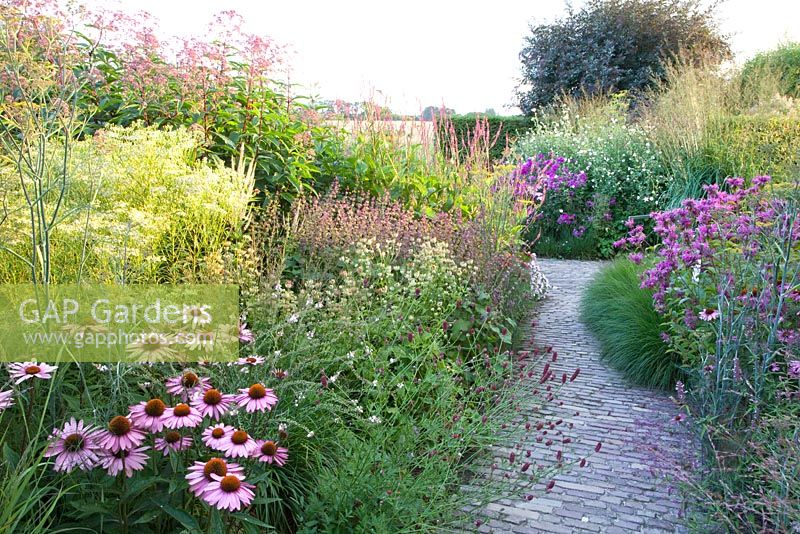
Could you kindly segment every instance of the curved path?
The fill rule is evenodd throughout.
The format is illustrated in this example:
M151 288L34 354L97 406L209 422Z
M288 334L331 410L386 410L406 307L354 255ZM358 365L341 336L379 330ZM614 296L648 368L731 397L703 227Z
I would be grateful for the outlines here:
M688 430L672 421L677 410L667 393L643 389L627 384L619 373L600 360L598 343L579 320L580 299L584 290L603 263L560 260L541 260L540 266L553 287L537 311L537 324L529 348L551 345L558 354L557 362L550 364L559 378L564 371L570 375L577 366L581 369L579 377L564 387L558 397L564 404L550 407L551 415L574 425L563 434L572 438L571 450L564 450L565 457L577 458L589 456L588 464L582 468L574 466L555 476L555 485L550 492L541 492L543 482L530 489L534 497L530 500L517 496L491 503L485 511L486 522L474 530L483 532L544 533L602 532L613 533L645 532L649 533L686 532L680 521L682 505L677 491L662 474L690 464L695 448ZM552 451L535 442L535 433L530 433L521 447L529 446L539 463L554 464ZM598 441L603 443L599 453L593 452ZM538 374L530 380L538 383Z

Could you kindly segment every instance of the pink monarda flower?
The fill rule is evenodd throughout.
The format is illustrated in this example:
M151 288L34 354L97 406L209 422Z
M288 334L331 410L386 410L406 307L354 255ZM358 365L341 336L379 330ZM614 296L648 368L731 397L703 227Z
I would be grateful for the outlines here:
M162 430L164 426L165 414L167 407L163 401L157 398L155 398L129 407L131 412L131 419L137 427L150 432L158 432Z
M245 477L242 475L237 475L229 474L223 477L212 473L210 476L213 480L206 487L202 498L209 504L221 510L235 511L250 504L254 498L254 485L244 482Z
M719 312L714 309L708 308L701 311L698 315L699 319L707 322L715 320L719 317Z
M235 400L239 406L244 407L248 413L256 411L269 411L277 403L278 399L273 390L265 387L261 384L252 384L249 388L240 389L240 394L235 397Z
M164 416L164 426L171 429L184 428L193 428L199 425L202 421L202 416L198 410L185 403L179 403L173 408L166 408Z
M99 446L111 452L117 452L121 450L128 450L133 449L141 445L145 438L144 432L133 425L132 421L128 417L122 416L116 416L108 423L108 429L101 434L98 439Z
M233 458L238 457L250 457L256 448L256 441L243 430L239 429L232 432L223 439L222 448L225 455Z
M202 440L204 444L210 448L222 451L224 451L229 438L235 429L231 426L222 424L219 424L205 429L202 434Z
M14 404L13 395L13 390L6 391L0 391L0 413Z
M283 466L288 459L288 449L283 447L279 447L276 442L268 440L258 440L256 443L256 447L253 453L253 458L257 459L261 462L265 462L270 464L274 463L279 466Z
M218 420L223 416L228 413L231 404L234 400L234 395L221 393L219 390L213 388L206 391L202 396L198 396L191 401L191 406L197 410L202 417L208 417L213 420Z
M197 497L201 497L210 483L215 481L211 477L212 474L222 477L229 475L244 475L243 468L237 464L233 463L228 463L224 460L219 458L212 458L206 462L195 461L193 465L188 468L188 472L185 477L188 482L190 492Z
M180 452L191 447L193 440L191 436L183 436L178 432L173 430L166 433L163 438L155 438L155 450L164 452L163 453L165 457L171 452Z
M128 478L132 477L135 471L143 470L146 464L148 458L144 451L148 450L149 446L143 446L129 450L119 450L115 452L107 451L102 451L102 455L100 461L100 465L105 468L110 476L115 476L124 470Z
M265 358L255 355L251 355L251 356L239 358L236 363L237 365L244 366L248 365L252 366L262 364L265 362Z
M200 377L191 371L187 371L181 375L169 378L166 383L167 390L171 395L180 397L185 402L203 393L211 388L208 378Z
M9 364L9 373L12 379L15 379L15 384L19 384L26 380L34 378L46 380L52 377L51 373L57 369L57 366L51 366L45 363L38 363L34 361L28 361L30 362L14 363Z
M82 420L76 421L74 417L64 425L63 429L53 429L52 440L44 454L45 458L56 456L54 470L70 472L76 467L81 470L88 470L93 468L99 461L100 448L97 443L99 430L91 425L85 425Z

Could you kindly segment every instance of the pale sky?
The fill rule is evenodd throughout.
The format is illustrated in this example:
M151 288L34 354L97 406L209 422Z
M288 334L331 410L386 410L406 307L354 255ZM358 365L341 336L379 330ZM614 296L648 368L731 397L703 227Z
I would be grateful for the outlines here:
M307 94L315 94L325 99L366 100L372 95L376 102L387 104L396 112L416 114L427 105L445 105L461 113L493 108L500 113L514 112L514 90L520 70L518 57L530 22L548 22L565 12L565 0L517 0L469 1L405 0L400 2L356 0L226 0L87 0L88 4L103 5L133 12L145 10L159 21L158 33L163 36L201 34L214 13L231 8L244 16L248 31L269 36L290 48L291 81L305 85ZM727 0L718 11L722 32L732 34L731 42L739 62L786 39L800 41L800 0ZM578 8L584 0L576 0L572 3Z

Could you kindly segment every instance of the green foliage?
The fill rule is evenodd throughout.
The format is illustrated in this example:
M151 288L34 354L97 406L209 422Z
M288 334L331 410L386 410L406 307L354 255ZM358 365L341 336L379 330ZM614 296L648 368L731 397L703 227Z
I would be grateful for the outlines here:
M537 122L537 128L518 141L514 149L519 156L529 158L541 153L564 157L571 172L586 172L586 185L565 195L551 195L545 202L543 213L550 214L549 218L531 227L532 239L541 231L540 243L536 243L535 249L539 254L563 257L609 257L615 253L611 244L624 234L624 223L630 216L645 215L656 209L669 178L656 149L643 128L626 123L625 105L622 97L609 101L598 101L592 110L575 110L565 105L558 112L542 116ZM586 233L579 237L571 235L576 226L565 227L554 222L560 213L584 214L585 218L576 223L585 227Z
M649 387L669 389L681 375L679 369L680 359L670 352L669 347L661 337L664 330L661 317L653 308L651 291L641 288L640 276L643 270L624 257L603 268L589 286L582 300L582 319L600 342L603 357L614 367L622 372L632 382Z
M437 122L437 135L446 142L439 141L439 145L444 152L445 157L453 158L455 150L451 141L453 137L457 140L457 151L461 155L468 153L470 149L469 145L474 136L477 129L488 127L488 137L492 143L489 149L489 158L493 161L499 161L506 157L507 148L520 138L535 125L530 118L522 116L500 116L487 114L469 113L471 114L449 116L444 120ZM485 122L485 126L480 123Z
M211 163L197 159L201 140L184 128L170 131L136 127L124 128L110 127L91 138L73 143L67 168L69 186L62 200L64 214L53 228L53 281L63 283L78 281L144 283L221 280L225 257L242 238L242 228L248 216L253 187L252 178L219 162ZM23 194L10 166L0 168L0 179L4 183L9 216L0 227L0 246L25 256L30 246L22 208ZM24 263L7 254L0 266L0 281L21 282L28 280L29 272ZM57 158L62 149L56 145L53 150Z
M745 63L741 75L741 82L745 85L757 83L757 78L762 76L766 73L777 78L779 82L779 89L782 95L800 99L800 43L789 43L783 44L772 50L760 53Z
M698 0L593 0L576 12L570 7L566 17L552 23L533 26L520 55L523 69L523 85L518 92L520 108L528 115L537 109L550 104L562 94L577 96L586 93L592 95L627 90L638 91L665 77L666 63L682 53L693 62L708 58L724 59L730 55L729 46L716 30L712 10L703 8Z
M770 175L776 181L791 181L800 177L800 120L792 116L727 116L713 122L703 150L709 166L718 169L717 173L720 177Z

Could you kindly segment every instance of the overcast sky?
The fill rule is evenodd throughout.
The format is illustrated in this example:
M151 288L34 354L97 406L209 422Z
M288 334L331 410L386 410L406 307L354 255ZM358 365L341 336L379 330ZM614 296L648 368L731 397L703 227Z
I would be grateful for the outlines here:
M372 94L378 103L387 103L394 111L417 114L424 106L445 104L459 112L480 111L490 107L501 113L513 111L514 89L519 72L518 55L530 22L547 22L564 13L566 4L565 0L508 0L478 1L406 0L400 1L332 0L226 0L88 0L89 4L103 4L129 11L149 11L159 22L159 34L182 36L201 33L214 14L223 9L233 9L243 15L250 31L270 36L291 48L292 81L304 84L308 92L327 99L364 100ZM732 46L740 61L783 40L800 40L800 0L727 0L718 11L722 31L732 35ZM574 0L573 5L580 6L583 0Z

